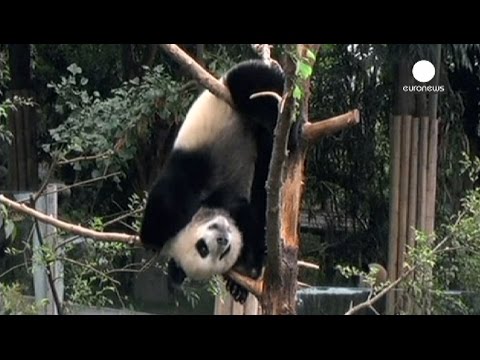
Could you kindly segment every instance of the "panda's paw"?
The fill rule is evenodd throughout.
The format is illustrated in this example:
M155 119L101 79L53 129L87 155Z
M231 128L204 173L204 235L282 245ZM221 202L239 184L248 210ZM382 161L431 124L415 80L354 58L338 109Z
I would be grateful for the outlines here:
M246 289L227 277L225 277L226 283L226 288L233 298L233 299L241 304L244 304L247 298L249 293Z

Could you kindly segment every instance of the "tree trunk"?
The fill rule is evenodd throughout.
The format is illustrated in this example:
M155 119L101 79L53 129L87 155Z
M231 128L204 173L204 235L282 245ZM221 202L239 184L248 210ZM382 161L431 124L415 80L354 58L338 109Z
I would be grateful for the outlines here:
M269 315L284 314L296 314L296 297L298 278L298 256L300 241L300 211L304 189L304 172L307 149L307 144L297 129L303 129L303 125L309 120L308 107L310 94L309 87L309 80L302 80L300 85L304 93L300 105L300 117L296 119L294 127L289 129L288 145L288 156L285 160L281 176L282 182L279 203L280 215L279 219L280 233L280 251L279 264L268 263L264 284L264 297L262 306L264 313ZM293 91L295 83L295 64L290 57L286 56L283 67L287 78L286 91ZM319 45L299 45L297 49L302 61L308 61L310 66L314 66L312 59L307 60L306 54L307 48L316 55ZM285 100L284 112L294 111L288 107L294 107L293 93ZM282 117L281 121L289 121L291 116ZM272 214L267 213L267 221L272 221ZM274 147L274 152L287 150ZM270 166L269 180L272 173L272 165ZM277 204L269 204L268 209ZM267 240L272 235L267 233ZM273 255L269 253L269 261ZM272 163L276 160L272 157ZM270 247L271 242L267 241Z

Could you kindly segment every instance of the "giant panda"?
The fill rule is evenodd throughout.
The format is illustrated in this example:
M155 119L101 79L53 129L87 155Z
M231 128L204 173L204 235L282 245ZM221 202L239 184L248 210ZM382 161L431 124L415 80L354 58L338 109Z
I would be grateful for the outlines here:
M205 279L216 274L224 274L232 268L244 275L256 279L261 276L266 253L265 232L266 183L272 149L274 129L278 115L278 101L276 97L267 95L251 97L262 92L273 92L281 96L284 90L284 75L280 67L273 62L271 66L260 60L248 60L235 65L219 79L229 89L235 108L206 90L200 94L189 109L176 137L172 149L160 175L148 195L139 237L145 247L158 249L172 259L168 268L169 276L180 284L186 276L195 279ZM245 302L248 292L226 276L227 288L237 302ZM216 232L212 234L210 225L222 222L223 226L214 226ZM228 253L224 255L222 251L228 249Z

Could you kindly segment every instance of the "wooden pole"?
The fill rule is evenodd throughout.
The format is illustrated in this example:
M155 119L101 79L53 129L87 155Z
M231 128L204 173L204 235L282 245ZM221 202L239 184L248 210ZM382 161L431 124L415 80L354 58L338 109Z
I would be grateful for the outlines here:
M429 139L428 154L427 173L426 196L425 230L430 237L434 231L435 215L436 184L437 165L438 151L437 152L438 138L438 119L430 119L429 126Z
M63 280L63 265L59 260L49 265L45 264L42 254L41 243L39 236L35 230L33 236L33 277L35 293L35 299L37 303L44 299L48 299L49 303L46 307L40 308L40 313L46 315L57 315L58 313L47 276L47 265L52 277L56 293L61 304L63 301L64 285ZM41 212L53 217L57 217L57 208L58 192L52 191L56 189L56 185L49 185L47 188L50 192L46 195L41 196L35 203L36 209ZM55 248L57 244L56 227L45 223L40 222L38 226L43 245L51 248ZM64 251L59 248L56 253L61 256L60 252Z
M399 198L400 163L401 136L401 116L393 116L390 125L391 160L390 189L390 212L389 216L390 220L389 233L388 267L389 280L392 282L397 278L397 242L398 238ZM394 313L395 295L394 291L390 291L387 296L386 305L386 313L391 315Z
M429 120L427 116L423 116L420 120L420 124L418 158L418 177L417 214L417 230L425 231L426 215L427 171L429 139Z
M409 196L409 178L410 162L411 128L412 118L410 115L402 116L402 130L400 170L399 213L399 222L397 255L398 259L397 264L397 278L403 274L403 269L405 257L405 248L407 237L408 202Z
M418 117L412 119L411 136L410 168L409 201L408 217L407 242L408 247L413 247L415 240L415 232L417 212L417 196L418 188L417 190L418 181L417 183L418 175L418 151L419 127L420 121Z

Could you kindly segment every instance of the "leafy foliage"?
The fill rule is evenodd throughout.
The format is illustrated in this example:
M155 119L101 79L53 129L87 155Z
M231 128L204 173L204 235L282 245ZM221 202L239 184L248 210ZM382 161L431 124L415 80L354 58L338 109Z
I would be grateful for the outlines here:
M111 243L101 242L85 239L84 246L79 249L77 244L71 243L65 247L65 273L66 300L79 304L97 306L105 306L117 303L123 304L127 297L121 295L119 290L120 282L113 277L114 273L128 264L131 253L131 248L124 244L118 243ZM79 260L74 260L77 256Z
M163 66L159 66L148 72L140 83L139 79L134 79L117 89L112 90L112 97L102 100L98 92L89 93L85 90L88 80L82 76L82 69L73 63L68 69L70 73L70 77L62 77L60 83L51 83L47 85L59 95L56 107L58 113L67 115L67 120L56 128L50 130L52 142L43 147L48 152L52 152L52 144L57 148L62 148L62 156L69 157L92 155L103 153L115 147L116 155L112 161L107 160L111 170L115 171L128 166L128 162L132 160L136 153L136 141L148 132L148 126L155 113L163 119L176 119L183 113L186 103L191 99L187 96L181 95L180 85L176 82L163 70ZM75 170L81 170L81 164L75 163Z
M32 302L25 298L22 287L17 283L9 285L4 284L0 283L0 314L7 315L34 315L38 314L41 308L48 304L48 300L43 300L37 304Z

